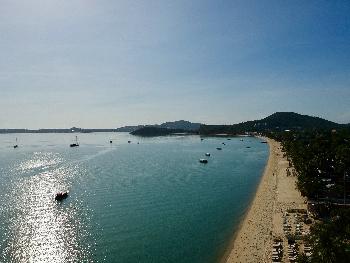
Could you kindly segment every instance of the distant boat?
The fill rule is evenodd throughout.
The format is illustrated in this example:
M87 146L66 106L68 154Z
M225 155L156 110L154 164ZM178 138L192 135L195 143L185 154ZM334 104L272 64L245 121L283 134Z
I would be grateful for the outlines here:
M79 145L78 141L78 137L76 135L76 138L75 143L70 144L70 147L78 147Z
M210 156L210 153L205 153L205 156Z
M231 140L231 138L226 139L229 140Z
M221 144L226 145L224 142Z
M250 146L246 146L246 148L252 148Z
M215 148L218 150L222 150L222 148L220 147Z
M62 200L67 198L68 196L68 192L60 192L56 194L55 199L57 201L62 201Z
M201 138L201 142L202 141L205 139Z
M208 163L208 160L204 159L199 159L199 162L202 163Z
M18 148L18 142L17 144L18 139L16 137L16 144L12 147L14 148Z
M243 141L243 139L240 139L240 141Z
M112 144L112 140L110 140L110 144Z
M130 139L128 142L129 143L131 143Z
M261 141L261 143L265 143L266 145L267 141Z

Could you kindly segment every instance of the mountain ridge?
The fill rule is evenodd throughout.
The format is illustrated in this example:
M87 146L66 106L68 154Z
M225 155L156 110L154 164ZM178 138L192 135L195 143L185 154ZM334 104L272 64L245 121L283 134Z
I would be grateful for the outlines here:
M222 133L233 134L239 134L247 132L271 132L275 131L296 130L311 130L326 129L328 130L333 129L346 128L350 127L350 124L340 124L318 117L311 116L307 115L303 115L298 113L292 112L276 112L264 118L258 120L242 122L237 124L229 125L201 125L199 133L206 135Z
M194 131L199 130L199 129L202 124L200 123L193 123L189 121L183 120L180 120L176 121L170 121L159 124L149 125L124 126L116 129L117 132L133 132L140 129L147 127L159 128L170 129L179 130L190 131Z

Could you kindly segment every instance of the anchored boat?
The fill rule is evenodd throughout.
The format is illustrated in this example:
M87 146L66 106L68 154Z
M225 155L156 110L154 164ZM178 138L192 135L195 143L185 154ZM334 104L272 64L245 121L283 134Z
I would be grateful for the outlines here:
M68 192L60 192L56 194L55 199L57 201L62 201L62 200L67 198L68 196Z
M14 148L18 148L18 142L17 144L18 139L16 137L16 144L12 147Z
M70 147L78 147L79 145L78 141L78 137L76 135L75 143L70 144Z

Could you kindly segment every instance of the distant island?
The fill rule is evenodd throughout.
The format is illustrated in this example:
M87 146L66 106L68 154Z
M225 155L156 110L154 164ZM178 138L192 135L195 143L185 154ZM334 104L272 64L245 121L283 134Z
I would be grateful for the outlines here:
M149 137L154 136L165 136L175 134L198 134L198 132L202 124L198 123L194 123L187 121L183 120L179 120L181 121L167 122L163 123L159 125L136 126L126 126L130 128L132 127L136 128L130 132L130 134L138 136L145 136Z
M192 131L185 130L181 129L161 128L157 127L144 127L130 133L130 134L138 136L150 137L155 136L163 136L175 134L197 134L196 132Z
M146 125L124 126L116 129L117 132L130 132L130 133L143 128L148 127L158 128L165 129L171 129L189 131L198 131L200 127L203 124L199 123L193 123L189 121L183 120L178 120L180 121L166 122L161 124L147 125Z

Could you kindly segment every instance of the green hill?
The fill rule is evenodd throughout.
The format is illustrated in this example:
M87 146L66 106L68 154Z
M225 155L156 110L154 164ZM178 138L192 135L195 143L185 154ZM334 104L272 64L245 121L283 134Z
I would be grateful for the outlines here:
M145 125L127 126L121 127L116 129L117 132L133 132L140 129L147 127L151 127L169 129L178 129L186 131L198 131L201 125L201 123L193 123L188 121L182 120L178 120L180 121L166 122L161 124Z
M151 127L144 127L130 133L130 134L138 136L148 137L155 136L162 136L174 134L179 133L185 133L186 131L182 129L171 129L167 128Z
M215 134L241 134L247 132L269 132L273 131L296 130L326 130L350 127L347 125L340 124L323 119L322 118L305 115L300 114L292 112L277 112L269 116L260 120L251 121L243 122L238 124L230 125L202 125L200 128L200 134L206 135Z

